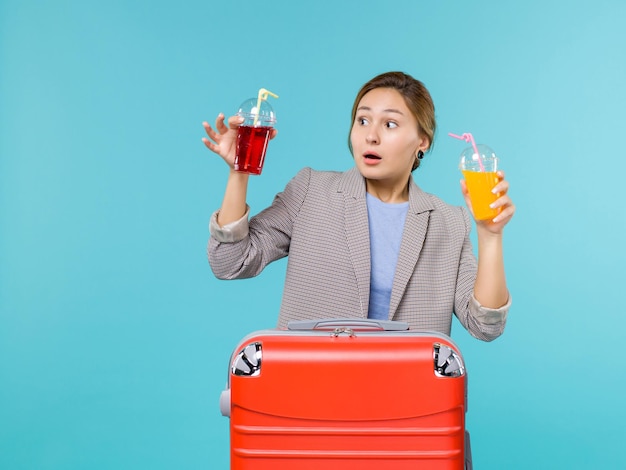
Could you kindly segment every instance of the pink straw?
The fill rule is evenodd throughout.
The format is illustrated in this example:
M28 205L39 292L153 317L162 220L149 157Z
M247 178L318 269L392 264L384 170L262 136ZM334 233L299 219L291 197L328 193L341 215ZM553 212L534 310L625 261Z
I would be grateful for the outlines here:
M447 134L452 137L472 144L473 149L477 156L480 169L484 173L485 169L474 139L471 133L465 133L460 136L452 133Z

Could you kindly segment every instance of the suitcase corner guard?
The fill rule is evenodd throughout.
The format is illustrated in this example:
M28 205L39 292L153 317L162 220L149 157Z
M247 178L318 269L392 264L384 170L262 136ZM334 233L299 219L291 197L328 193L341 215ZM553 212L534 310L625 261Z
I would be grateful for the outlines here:
M233 362L231 370L234 375L243 376L256 376L260 374L262 358L262 346L260 342L254 342L249 344L238 353Z
M465 368L461 356L453 349L445 345L439 343L435 343L433 348L434 352L434 366L435 374L440 377L459 377L465 375Z

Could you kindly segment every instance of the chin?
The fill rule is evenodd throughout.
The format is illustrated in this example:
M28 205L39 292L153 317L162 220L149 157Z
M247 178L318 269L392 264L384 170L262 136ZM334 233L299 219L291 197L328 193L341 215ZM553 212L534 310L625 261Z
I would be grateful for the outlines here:
M371 179L380 179L381 177L381 173L376 168L372 168L368 166L362 165L356 165L361 175L366 178Z

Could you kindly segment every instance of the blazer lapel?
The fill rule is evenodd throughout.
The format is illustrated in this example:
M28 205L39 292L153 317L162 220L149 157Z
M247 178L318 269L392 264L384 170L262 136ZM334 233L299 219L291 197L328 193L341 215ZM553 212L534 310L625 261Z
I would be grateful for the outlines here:
M357 283L362 317L367 317L370 291L370 272L371 268L370 247L368 216L365 195L365 182L356 167L344 173L338 188L338 192L343 193L344 201L344 216L346 237L350 258L353 265Z
M408 283L415 269L416 264L420 255L427 231L430 212L434 208L426 193L419 189L411 177L409 184L409 209L407 213L393 284L389 309L389 320L393 318L406 289Z

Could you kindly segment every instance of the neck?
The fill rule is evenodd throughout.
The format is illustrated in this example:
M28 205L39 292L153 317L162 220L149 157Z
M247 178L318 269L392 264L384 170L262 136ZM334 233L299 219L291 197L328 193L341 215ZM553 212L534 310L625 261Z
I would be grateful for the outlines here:
M408 182L404 182L403 184L395 183L397 184L389 184L379 180L372 180L366 179L366 191L371 195L386 203L398 203L407 202L409 198L409 191Z

